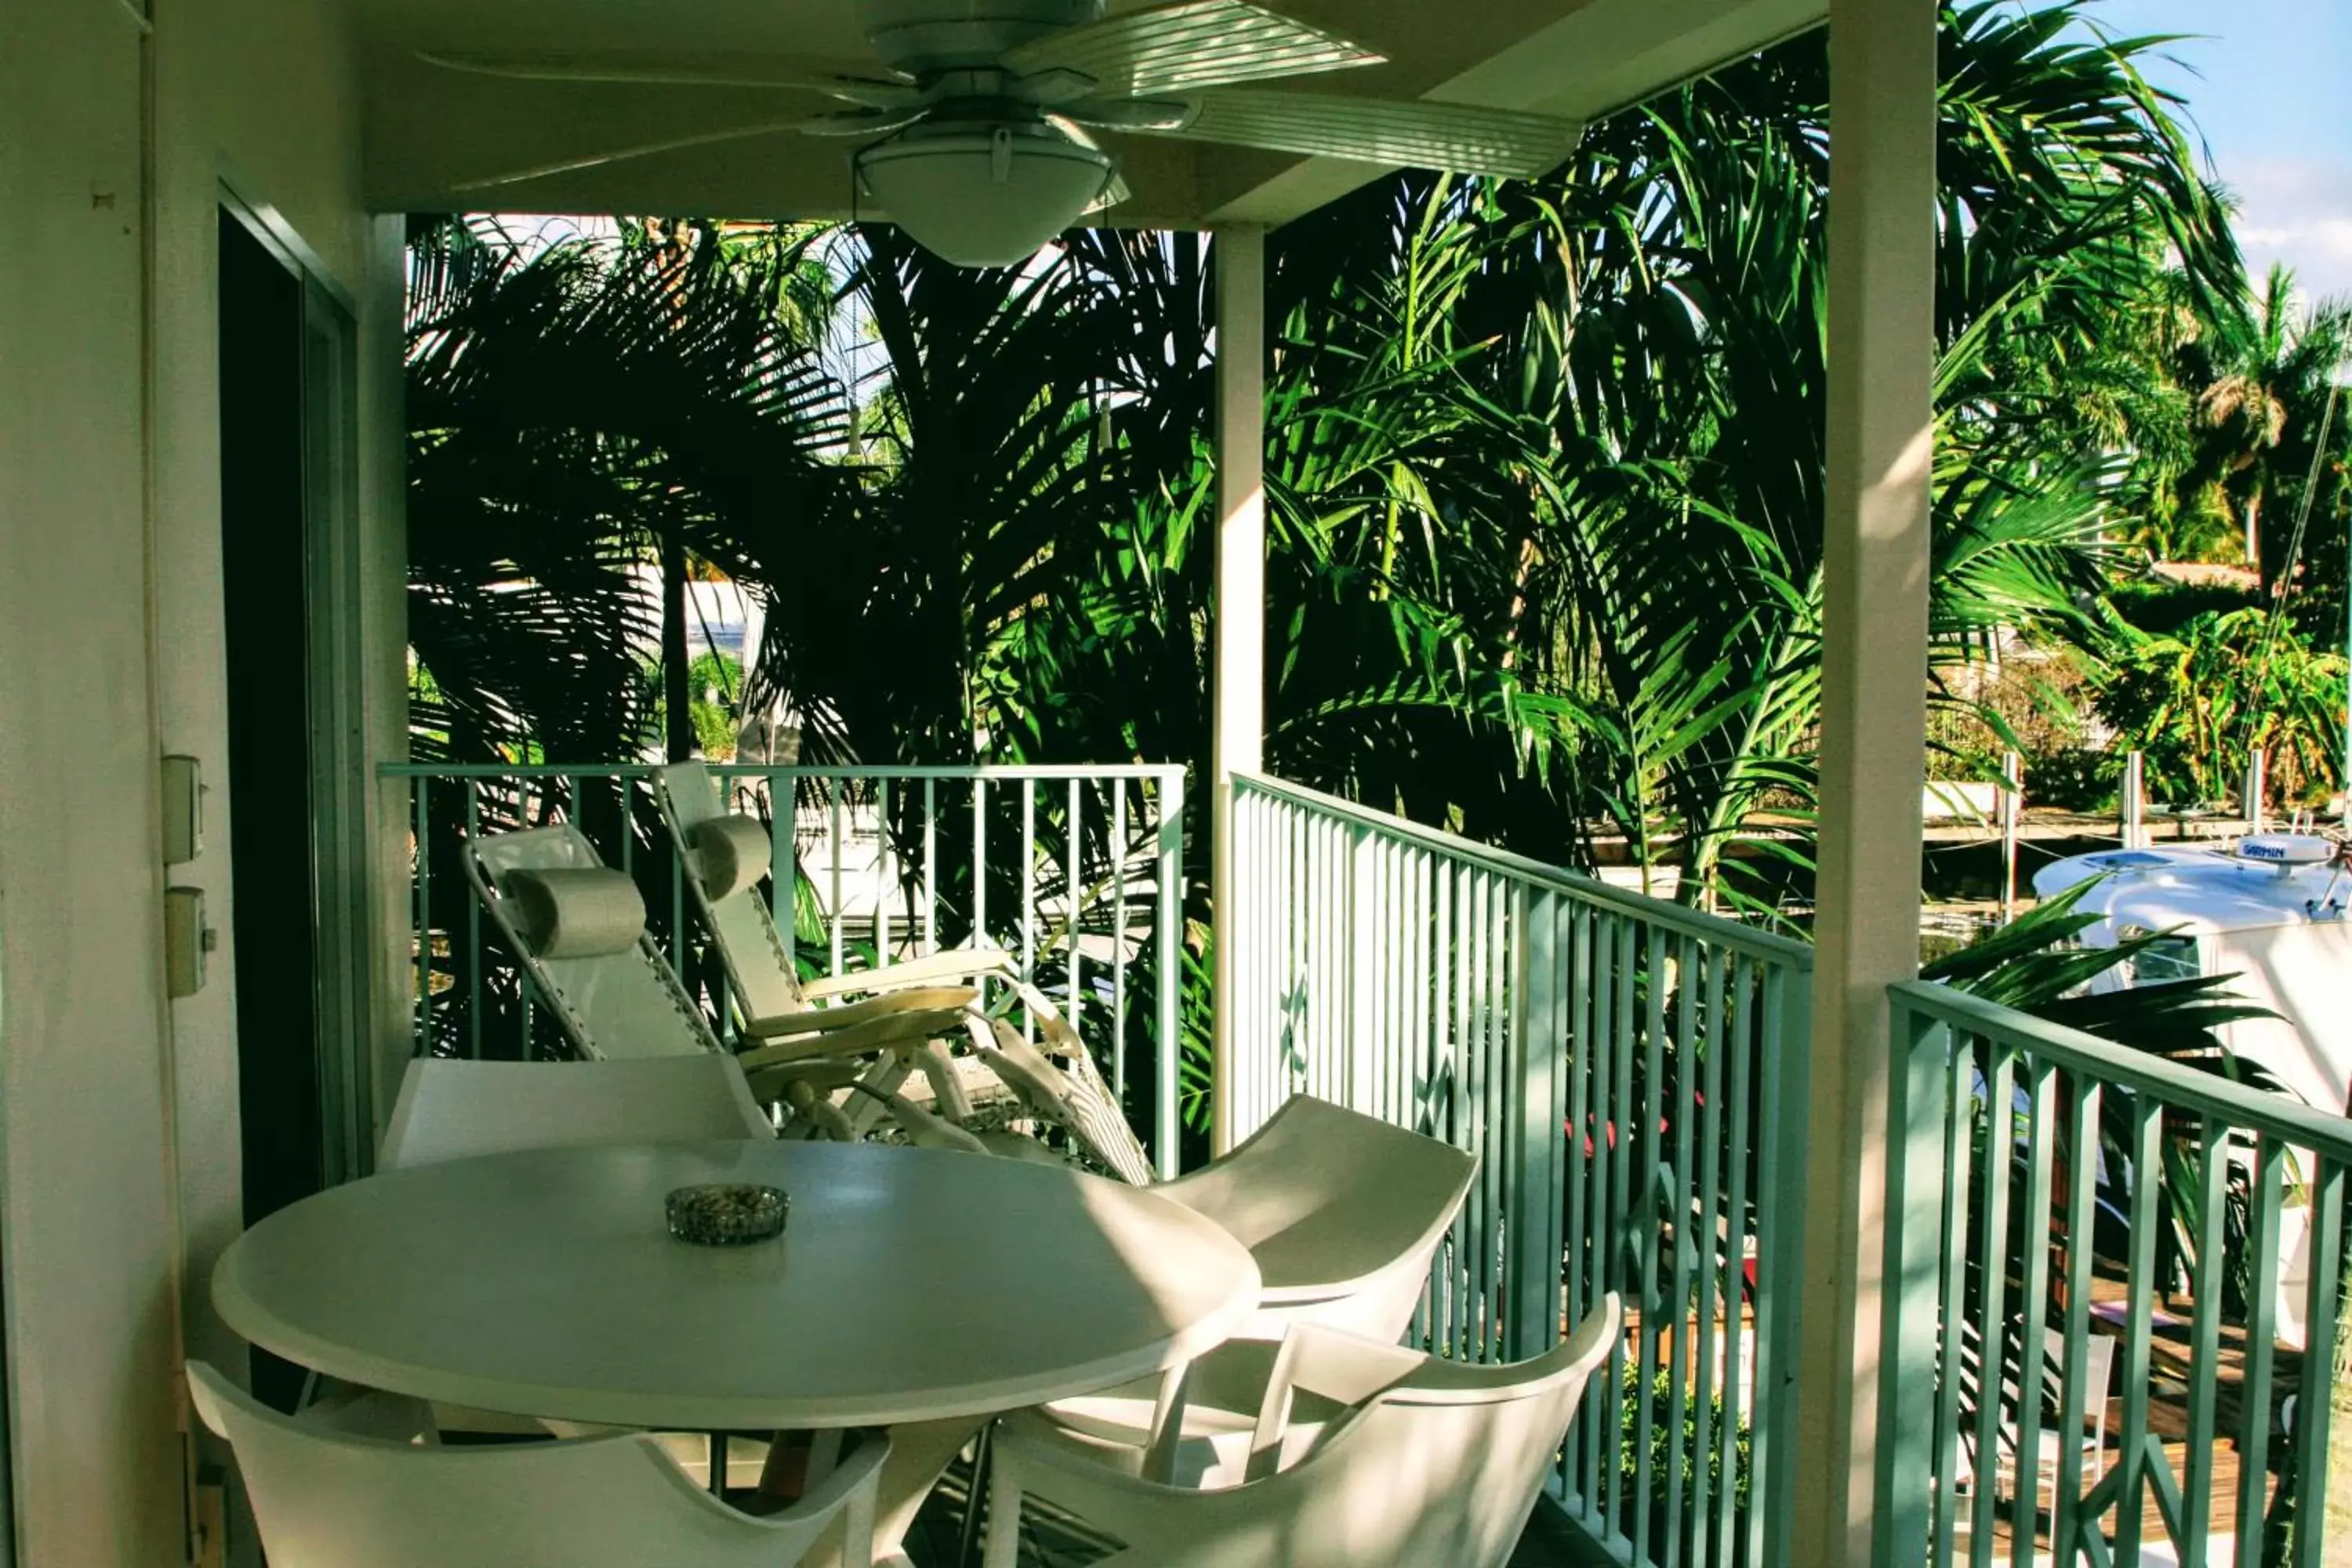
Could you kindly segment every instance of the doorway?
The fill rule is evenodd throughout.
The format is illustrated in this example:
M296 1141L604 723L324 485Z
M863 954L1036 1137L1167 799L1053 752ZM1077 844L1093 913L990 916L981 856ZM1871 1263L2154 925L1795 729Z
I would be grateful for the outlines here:
M352 1155L371 1123L359 1067L363 907L352 872L364 862L358 772L363 766L356 689L352 338L350 316L249 214L224 205L218 221L218 344L230 881L245 1221L247 1225L356 1172ZM259 1396L289 1407L299 1387L300 1371L257 1351L253 1386Z

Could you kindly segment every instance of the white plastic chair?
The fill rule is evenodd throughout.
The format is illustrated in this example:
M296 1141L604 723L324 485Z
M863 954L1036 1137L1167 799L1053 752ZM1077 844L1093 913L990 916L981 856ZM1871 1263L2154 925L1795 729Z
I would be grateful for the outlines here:
M1307 1095L1297 1095L1239 1147L1201 1170L1154 1189L1216 1222L1251 1250L1262 1274L1257 1310L1235 1338L1278 1342L1295 1324L1312 1324L1391 1344L1402 1335L1422 1296L1435 1252L1460 1211L1477 1172L1475 1154ZM1247 1412L1236 1414L1230 1391L1202 1381L1213 1370L1203 1366L1045 1406L1050 1418L1104 1441L1153 1451L1146 1473L1165 1477L1174 1461L1171 1445L1247 1424Z
M735 1060L722 1054L703 1053L688 1057L611 1061L516 1062L416 1058L409 1062L377 1156L379 1170L398 1169L520 1149L628 1142L774 1137Z
M870 1568L876 1491L887 1439L871 1439L798 1504L776 1516L756 1517L733 1510L696 1486L648 1436L626 1435L571 1442L441 1447L358 1436L284 1416L256 1402L204 1363L186 1369L194 1405L205 1426L229 1441L243 1476L271 1568L519 1568L556 1563L572 1568L786 1568L800 1562L835 1519L845 1526L845 1563Z
M811 1036L861 1022L871 1030L897 1030L855 1042L929 1041L921 1055L908 1058L895 1077L878 1076L867 1081L885 1095L897 1089L908 1065L924 1072L940 1117L960 1123L971 1114L968 1089L938 1039L960 1034L970 1040L975 1055L1031 1114L1063 1127L1105 1166L1133 1184L1153 1179L1149 1160L1081 1039L1044 994L1021 978L1012 955L995 948L957 948L873 969L802 982L757 883L770 872L770 829L751 817L728 813L705 763L689 761L662 768L654 778L658 806L689 874L686 879L698 913L721 954L744 1033L769 1041L801 1036L803 1052L840 1051L841 1035ZM989 986L1019 1004L1037 1026L1042 1049L983 1004ZM1035 1144L982 1132L976 1136L992 1152L1028 1156ZM850 1106L853 1123L870 1125L879 1107Z
M1307 1321L1392 1343L1409 1323L1437 1248L1460 1210L1477 1171L1477 1156L1444 1142L1303 1093L1294 1097L1242 1145L1202 1169L1158 1186L1154 1191L1215 1221L1252 1251L1263 1279L1258 1317L1242 1331L1245 1337L1279 1338L1293 1322Z
M1024 1498L1042 1497L1130 1547L1129 1561L1166 1568L1346 1568L1360 1564L1445 1564L1447 1568L1501 1568L1516 1547L1591 1376L1618 1337L1621 1306L1613 1294L1561 1346L1527 1362L1503 1367L1456 1363L1305 1323L1292 1328L1274 1363L1245 1450L1195 1486L1141 1479L1032 1415L1011 1416L997 1428L985 1568L1014 1568Z

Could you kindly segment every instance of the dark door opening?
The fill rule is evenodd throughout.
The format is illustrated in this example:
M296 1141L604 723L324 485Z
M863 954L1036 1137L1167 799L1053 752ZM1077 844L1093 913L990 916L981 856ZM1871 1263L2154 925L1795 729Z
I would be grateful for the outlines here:
M322 1187L325 1181L319 1017L317 865L312 805L309 534L306 501L305 296L303 280L226 210L219 219L219 333L223 557L227 687L230 863L245 1217L248 1225ZM257 1351L253 1363L257 1394L289 1408L299 1388L300 1370Z

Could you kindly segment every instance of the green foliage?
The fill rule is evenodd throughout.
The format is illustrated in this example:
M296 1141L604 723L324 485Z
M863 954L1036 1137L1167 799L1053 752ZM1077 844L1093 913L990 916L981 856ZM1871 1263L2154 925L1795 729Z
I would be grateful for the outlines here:
M2233 799L2253 752L2264 754L2272 792L2289 803L2322 799L2339 780L2345 730L2346 660L2338 652L2309 647L2291 624L2274 624L2266 612L2250 608L2194 616L2168 636L2123 627L2098 699L2100 711L2126 738L2117 744L2145 752L2150 795L2162 801L2205 802Z
M1644 862L1684 864L1685 894L1770 919L1810 876L1810 846L1774 837L1727 856L1759 810L1809 819L1820 687L1827 65L1814 33L1606 121L1551 178L1505 184L1404 174L1378 182L1276 233L1270 242L1266 602L1270 769L1559 863L1591 865L1598 837L1623 837ZM740 226L667 225L613 247L559 247L527 262L436 233L421 237L412 330L414 626L446 710L418 720L468 756L539 736L551 755L612 756L646 731L634 661L654 631L625 569L671 538L764 597L770 630L746 702L800 714L807 761L1207 761L1213 268L1197 237L1089 231L1015 271L956 270L878 225L754 241ZM2131 66L2145 43L2090 40L2072 3L2030 12L1985 2L1944 10L1933 622L1940 661L1969 661L2004 626L2081 639L2107 562L2100 533L2130 479L2082 376L2159 280L2193 311L2227 294L2237 257L2164 100ZM840 320L871 332L856 386L827 374ZM1206 833L1193 831L1188 912L1205 916ZM837 296L812 297L819 246Z
M1668 1510L1669 1483L1678 1474L1680 1500L1695 1496L1695 1483L1704 1474L1709 1499L1720 1499L1725 1489L1723 1434L1727 1415L1721 1394L1712 1394L1703 1405L1689 1388L1677 1402L1671 1369L1663 1366L1653 1375L1645 1396L1638 1363L1629 1358L1621 1380L1617 1432L1623 1435L1618 1456L1619 1480L1629 1493L1646 1481L1652 1541L1664 1542L1678 1531L1685 1534L1680 1559L1692 1560L1694 1521ZM1729 1479L1735 1519L1744 1520L1750 1503L1751 1432L1744 1417L1736 1425L1729 1446L1732 1475ZM1649 1436L1646 1456L1637 1437L1646 1415ZM1653 1557L1667 1561L1669 1553L1654 1546ZM1702 1429L1701 1411L1708 1417Z

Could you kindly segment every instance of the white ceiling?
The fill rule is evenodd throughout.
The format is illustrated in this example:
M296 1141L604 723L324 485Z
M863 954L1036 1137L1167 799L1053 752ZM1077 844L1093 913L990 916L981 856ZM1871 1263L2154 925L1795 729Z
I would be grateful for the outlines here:
M638 51L723 64L733 73L772 63L779 72L872 71L855 0L359 0L368 74L367 170L371 204L387 212L496 207L502 210L781 217L848 216L848 143L785 132L628 158L482 191L469 183L652 143L748 127L837 106L800 90L533 81L458 72L424 63L418 51ZM1379 50L1390 64L1301 80L1286 90L1463 101L1591 119L1823 20L1823 0L1268 0L1273 7ZM1120 225L1196 228L1221 221L1286 222L1377 174L1373 165L1147 138L1108 136L1135 197L1108 215Z

